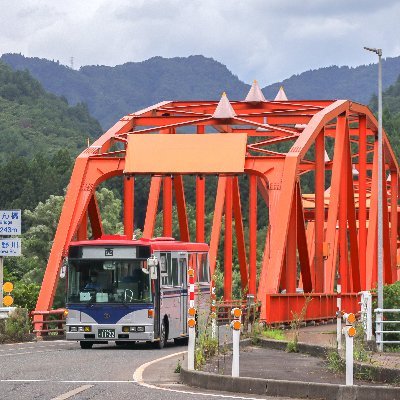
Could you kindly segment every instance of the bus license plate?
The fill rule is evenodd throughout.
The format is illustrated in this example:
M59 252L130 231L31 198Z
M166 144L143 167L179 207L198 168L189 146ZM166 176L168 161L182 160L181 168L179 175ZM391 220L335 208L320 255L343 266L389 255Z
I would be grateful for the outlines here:
M98 337L101 338L115 338L115 329L99 329L98 332Z

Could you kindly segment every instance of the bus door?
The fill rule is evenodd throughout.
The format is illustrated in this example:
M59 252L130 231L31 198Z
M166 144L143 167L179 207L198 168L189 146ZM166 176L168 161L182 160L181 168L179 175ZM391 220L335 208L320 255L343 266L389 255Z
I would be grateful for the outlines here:
M179 265L181 284L181 315L182 321L181 319L182 333L187 335L187 324L188 294L188 290L187 267L187 258L186 254L184 255L180 255L179 260Z

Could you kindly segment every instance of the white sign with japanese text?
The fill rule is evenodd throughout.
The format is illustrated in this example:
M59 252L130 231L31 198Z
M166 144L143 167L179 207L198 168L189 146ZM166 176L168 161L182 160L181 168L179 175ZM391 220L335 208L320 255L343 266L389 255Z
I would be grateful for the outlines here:
M4 239L0 239L0 257L9 256L21 256L21 239L19 238L2 238Z
M0 210L0 236L9 236L13 235L14 236L21 235L21 210Z

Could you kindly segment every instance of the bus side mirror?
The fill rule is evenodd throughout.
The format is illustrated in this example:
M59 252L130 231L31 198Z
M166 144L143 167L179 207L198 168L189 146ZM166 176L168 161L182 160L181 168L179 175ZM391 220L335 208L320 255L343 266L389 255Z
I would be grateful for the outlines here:
M147 267L149 268L150 276L151 279L157 279L157 270L158 260L154 255L147 259Z

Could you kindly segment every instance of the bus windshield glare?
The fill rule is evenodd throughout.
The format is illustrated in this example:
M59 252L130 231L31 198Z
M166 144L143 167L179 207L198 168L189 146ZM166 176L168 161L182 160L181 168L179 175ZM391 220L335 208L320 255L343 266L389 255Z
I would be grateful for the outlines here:
M141 260L103 260L78 260L70 261L68 272L68 282L67 303L143 303L152 301L150 276L142 271L145 261Z

